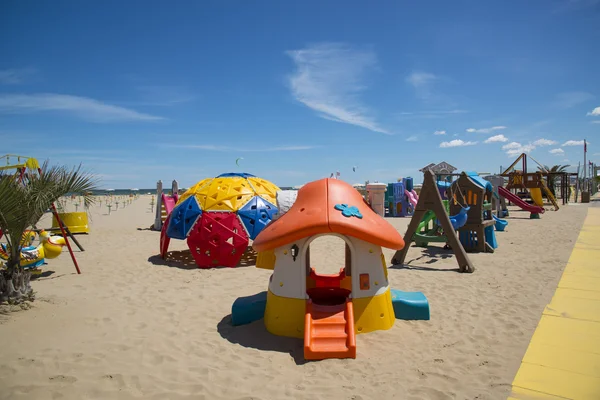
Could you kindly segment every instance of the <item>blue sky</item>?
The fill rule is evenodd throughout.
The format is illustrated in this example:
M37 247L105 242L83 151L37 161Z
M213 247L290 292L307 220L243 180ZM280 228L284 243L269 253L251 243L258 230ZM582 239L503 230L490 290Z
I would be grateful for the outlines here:
M525 151L544 164L576 164L583 159L583 138L588 140L588 158L600 162L600 51L600 0L458 1L384 2L324 1L181 1L174 3L151 1L38 1L34 3L3 1L0 9L0 153L27 155L67 165L79 164L100 176L104 188L153 187L158 179L168 182L176 178L184 188L203 178L225 172L245 170L284 186L301 184L340 171L342 178L352 183L368 180L393 181L402 175L422 179L418 169L432 162L446 161L461 169L494 173Z

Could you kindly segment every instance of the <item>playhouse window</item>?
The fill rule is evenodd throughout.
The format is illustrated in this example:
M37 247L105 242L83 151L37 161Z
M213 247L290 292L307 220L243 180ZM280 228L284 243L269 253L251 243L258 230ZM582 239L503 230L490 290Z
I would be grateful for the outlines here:
M335 236L321 236L312 241L306 251L305 261L307 277L309 276L311 268L315 270L318 274L332 275L333 274L339 274L340 268L344 268L346 276L351 276L351 252L349 246L342 238ZM314 254L319 254L319 257L315 257ZM313 257L310 256L312 252Z

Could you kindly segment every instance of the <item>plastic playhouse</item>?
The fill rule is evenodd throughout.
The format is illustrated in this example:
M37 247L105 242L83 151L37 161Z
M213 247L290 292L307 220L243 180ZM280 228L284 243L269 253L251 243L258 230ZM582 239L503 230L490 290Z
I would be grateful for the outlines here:
M271 334L304 339L304 357L309 360L356 357L356 334L391 329L396 318L429 320L429 308L427 300L421 292L408 293L392 290L389 286L387 268L382 248L401 249L406 245L401 235L384 219L374 212L355 188L340 180L326 178L306 184L298 192L294 202L284 214L283 206L279 216L256 237L252 247L259 252L257 267L273 270L268 286L268 291L249 297L237 298L232 307L232 324L239 325L263 318L266 328ZM310 245L313 240L324 235L332 235L342 238L345 243L345 263L338 274L320 275L311 266Z
M248 248L249 240L255 238L271 220L277 209L275 204L278 187L270 182L247 173L226 173L213 178L204 179L193 186L180 196L162 226L160 241L160 253L162 258L166 258L171 238L186 240L195 262L201 268L208 268L220 266L233 267L237 265Z
M452 215L467 207L469 208L466 221L461 227L457 228L459 234L459 238L466 251L493 252L498 246L495 234L495 230L496 220L493 215L492 203L493 191L493 185L488 181L483 179L475 172L462 172L457 180L453 182L449 190L451 195L449 208Z
M399 182L389 183L387 189L387 200L389 215L393 217L402 217L411 216L418 201L418 196L413 187L413 179L409 177L408 178L404 178Z

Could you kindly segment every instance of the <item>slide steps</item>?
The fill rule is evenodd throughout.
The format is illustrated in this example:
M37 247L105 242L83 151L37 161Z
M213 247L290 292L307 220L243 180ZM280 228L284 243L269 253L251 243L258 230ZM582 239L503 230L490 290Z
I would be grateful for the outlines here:
M309 360L319 360L329 358L356 358L356 346L352 302L347 300L345 304L335 305L323 305L315 304L311 301L308 302L305 323L305 337L304 350L305 358Z

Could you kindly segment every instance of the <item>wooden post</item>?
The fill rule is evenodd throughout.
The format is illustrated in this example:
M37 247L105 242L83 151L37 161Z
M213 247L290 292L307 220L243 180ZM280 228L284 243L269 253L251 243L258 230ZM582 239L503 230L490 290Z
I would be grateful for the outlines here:
M430 169L424 170L424 179L420 195L412 217L404 237L405 245L403 249L396 252L392 259L392 264L397 265L404 263L410 245L413 241L413 236L422 218L426 212L430 210L434 212L443 229L447 239L455 254L460 272L472 273L475 269L468 257L462 245L459 240L447 214L437 187L434 175Z
M161 215L163 186L161 181L160 179L157 183L156 204L156 210L154 226L154 230L159 230L159 232L162 228L162 220Z

